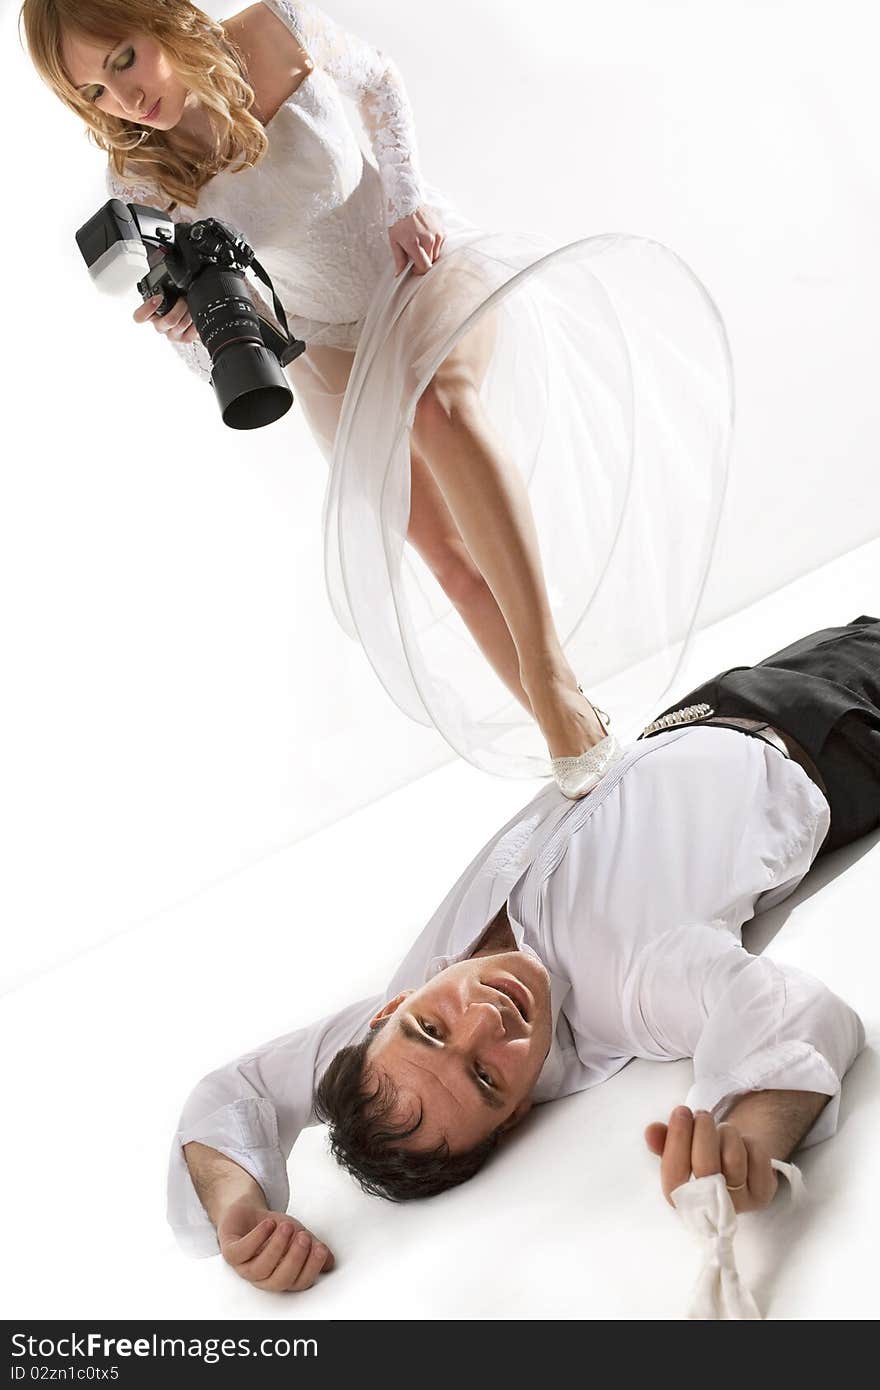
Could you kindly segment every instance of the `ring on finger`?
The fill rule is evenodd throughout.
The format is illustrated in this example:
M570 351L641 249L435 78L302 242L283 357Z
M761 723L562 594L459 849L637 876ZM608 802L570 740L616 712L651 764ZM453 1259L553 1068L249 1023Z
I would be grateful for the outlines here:
M745 1181L738 1185L733 1186L729 1184L725 1184L728 1191L734 1192L739 1191L743 1189L747 1186L747 1182Z

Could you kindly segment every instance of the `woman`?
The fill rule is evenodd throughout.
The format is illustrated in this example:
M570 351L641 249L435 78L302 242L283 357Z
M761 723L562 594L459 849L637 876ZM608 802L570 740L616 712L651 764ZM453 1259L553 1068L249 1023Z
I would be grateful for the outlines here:
M575 672L599 682L636 723L670 685L686 648L711 556L725 483L731 418L730 365L723 325L698 280L664 247L638 238L596 237L555 249L535 238L480 230L421 177L408 99L395 64L305 0L264 0L219 25L185 0L23 0L30 56L45 81L89 127L94 141L108 153L108 187L114 196L167 209L176 221L218 216L242 232L269 273L305 353L288 368L311 428L331 467L324 512L327 589L340 624L361 642L386 689L407 714L437 727L456 750L480 767L507 775L554 775L565 796L582 797L621 755L607 717L587 700ZM133 314L162 332L207 380L212 366L182 300L161 320L149 302ZM356 99L377 163L364 159L339 96ZM622 673L639 662L636 695Z

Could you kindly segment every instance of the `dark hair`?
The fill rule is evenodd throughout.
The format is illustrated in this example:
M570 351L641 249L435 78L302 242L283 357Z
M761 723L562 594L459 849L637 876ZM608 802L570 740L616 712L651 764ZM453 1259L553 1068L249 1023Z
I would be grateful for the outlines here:
M367 1055L373 1033L360 1042L341 1049L326 1068L314 1095L316 1117L330 1125L329 1143L332 1156L355 1177L365 1192L399 1202L438 1194L473 1177L496 1147L501 1134L500 1126L466 1153L451 1154L445 1139L431 1150L411 1151L395 1145L415 1132L423 1120L423 1111L410 1126L393 1126L389 1118L398 1098L397 1087L385 1076L372 1091L367 1088L365 1078ZM375 1026L382 1027L389 1020L383 1019Z

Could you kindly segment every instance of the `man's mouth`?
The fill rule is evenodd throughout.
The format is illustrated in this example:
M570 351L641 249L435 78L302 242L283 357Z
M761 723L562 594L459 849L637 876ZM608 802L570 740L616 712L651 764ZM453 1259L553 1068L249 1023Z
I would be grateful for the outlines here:
M505 977L498 979L485 980L486 984L509 999L515 1007L524 1022L529 1023L533 1002L530 991L519 981L511 977Z

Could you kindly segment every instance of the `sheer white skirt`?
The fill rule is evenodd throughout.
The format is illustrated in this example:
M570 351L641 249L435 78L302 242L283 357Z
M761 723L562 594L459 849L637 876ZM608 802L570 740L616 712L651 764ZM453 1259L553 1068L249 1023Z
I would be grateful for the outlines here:
M419 397L446 355L465 334L492 315L495 348L479 394L482 406L512 468L520 469L534 514L550 605L568 660L591 700L612 714L612 728L622 741L635 735L661 706L689 646L711 561L727 482L733 415L732 365L723 320L705 288L683 261L660 243L629 235L600 235L557 248L542 238L478 229L431 189L447 235L439 258L424 275L387 273L377 285L354 352L315 341L287 371L330 470L324 506L325 574L331 605L342 628L360 644L390 696L408 717L437 728L457 753L485 771L515 777L549 777L552 768L540 730L493 670L435 577L406 538L410 511L410 434Z

